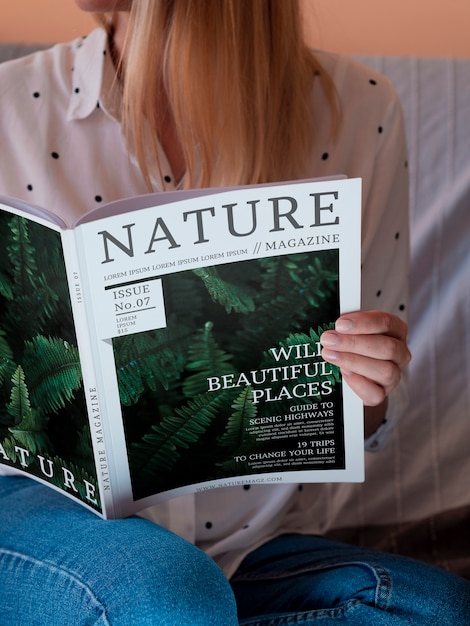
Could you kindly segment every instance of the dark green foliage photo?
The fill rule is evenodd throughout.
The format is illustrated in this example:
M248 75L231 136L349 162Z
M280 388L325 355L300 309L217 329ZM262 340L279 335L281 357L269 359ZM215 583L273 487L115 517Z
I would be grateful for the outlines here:
M96 488L96 475L82 383L82 375L77 347L61 243L60 234L42 225L0 210L0 229L3 253L0 258L0 460L6 464L20 468L63 489L64 478L73 479L77 493L69 489L77 497L85 499L83 483L87 481Z
M167 327L159 330L115 338L113 342L129 457L134 499L138 500L153 493L207 480L254 473L251 467L233 463L234 456L246 455L253 451L273 450L274 442L256 443L246 428L252 418L286 412L292 404L319 402L320 394L293 400L282 399L253 403L254 384L237 384L239 375L299 363L293 356L277 364L269 349L307 344L312 354L317 350L321 332L332 325L339 314L338 271L338 251L330 250L314 253L301 253L226 264L163 276L163 282ZM341 385L338 371L330 365L329 375L307 379L320 383L328 378L332 389L330 400L341 406ZM223 388L210 390L207 379L224 376L232 383ZM335 436L342 445L342 414L338 414ZM274 396L281 385L289 385L292 381L263 385L272 388ZM296 382L309 382L301 374ZM321 360L317 354L310 362Z

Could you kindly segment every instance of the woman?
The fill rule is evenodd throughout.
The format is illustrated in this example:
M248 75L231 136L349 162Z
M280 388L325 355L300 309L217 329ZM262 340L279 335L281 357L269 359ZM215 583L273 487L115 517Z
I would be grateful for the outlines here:
M256 183L342 173L363 178L363 311L349 313L338 320L335 330L322 334L323 357L341 367L344 377L365 403L367 446L379 449L397 416L404 411L406 392L403 373L410 357L406 342L407 208L406 150L400 109L395 94L384 78L336 55L309 52L301 41L298 3L292 0L75 0L82 10L111 12L98 16L104 26L85 38L0 67L0 134L3 158L0 173L0 193L20 197L53 210L69 221L101 202L154 190ZM266 625L340 620L352 624L421 624L433 619L441 624L463 623L470 607L468 583L423 564L320 539L314 520L305 520L298 505L298 487L287 485L226 488L174 500L142 512L141 518L104 522L54 492L24 478L5 476L0 479L1 612L4 624L117 624Z

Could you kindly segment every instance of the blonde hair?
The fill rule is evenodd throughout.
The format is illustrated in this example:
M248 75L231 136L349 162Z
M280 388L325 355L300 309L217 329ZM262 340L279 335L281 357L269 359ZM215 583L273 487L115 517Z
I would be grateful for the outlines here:
M123 102L125 123L133 138L135 153L148 186L153 172L147 158L149 136L158 162L157 140L162 122L162 113L157 106L163 89L169 105L167 113L172 116L183 153L186 171L185 187L206 187L270 182L300 178L311 175L307 168L314 138L314 122L312 108L313 79L319 80L326 94L332 122L335 118L335 94L332 82L303 42L300 11L298 0L134 0L131 11L123 72Z

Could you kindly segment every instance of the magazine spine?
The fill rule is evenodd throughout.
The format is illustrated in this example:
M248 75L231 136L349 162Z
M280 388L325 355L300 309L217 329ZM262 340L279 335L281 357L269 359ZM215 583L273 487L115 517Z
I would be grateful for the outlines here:
M61 233L68 282L82 372L83 384L91 436L102 511L97 514L106 519L115 517L115 510L112 487L112 482L109 470L109 461L111 454L103 427L102 404L102 394L100 390L94 362L88 320L89 316L84 295L83 274L81 270L74 231L66 230Z

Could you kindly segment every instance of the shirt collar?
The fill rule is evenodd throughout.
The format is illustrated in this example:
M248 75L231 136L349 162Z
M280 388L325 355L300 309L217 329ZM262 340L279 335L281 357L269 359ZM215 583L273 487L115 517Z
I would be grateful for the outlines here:
M72 42L73 78L67 117L68 121L86 120L98 107L110 118L120 124L122 117L122 94L120 85L109 48L107 34L102 28L98 28L82 39ZM154 189L175 189L175 184L171 175L169 181L164 182L151 176L151 181ZM161 145L157 141L157 148L159 152L159 159L165 172L171 173L171 169ZM139 167L136 160L132 135L126 138L128 144L130 157L137 167ZM148 162L151 163L155 158L150 142L145 145ZM184 185L181 180L178 187Z
M119 119L120 115L121 95L109 49L106 32L101 28L97 28L88 35L72 43L74 64L73 69L73 78L67 117L69 121L85 119L95 110L98 105L109 115L114 118Z

